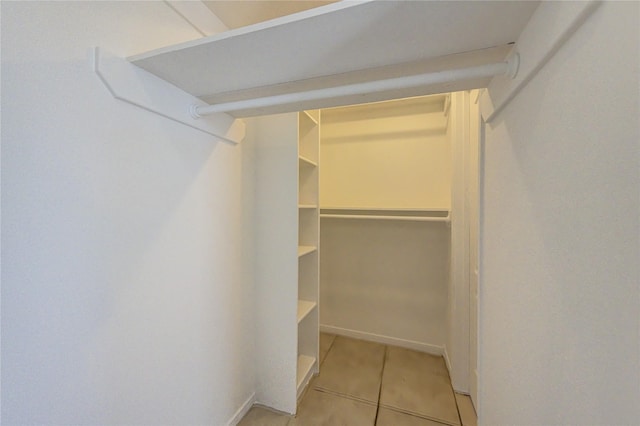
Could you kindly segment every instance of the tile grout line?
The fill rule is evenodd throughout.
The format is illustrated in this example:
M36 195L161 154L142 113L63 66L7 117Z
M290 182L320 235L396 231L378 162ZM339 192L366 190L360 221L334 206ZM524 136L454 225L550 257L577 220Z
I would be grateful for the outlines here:
M456 409L460 423L461 426L465 426L462 420L462 416L461 415L459 406L458 402L458 398L456 396L456 392L452 388L454 400L455 401Z
M300 405L305 396L312 390L319 390L311 386L314 378L320 375L320 370L326 359L329 353L335 342L337 336L334 335L334 337L331 341L330 345L327 349L324 359L321 360L319 354L318 365L318 374L312 376L312 378L296 402L296 413ZM294 416L291 418L296 418L297 414Z
M377 401L372 398L369 400L340 392L327 388L312 386L314 390L323 393L331 394L342 399L346 399L365 404L374 409L374 422L373 426L377 423L380 413L380 409L384 408L402 414L419 419L429 420L443 426L464 426L462 415L461 413L462 409L450 383L449 388L455 405L457 424L454 419L448 420L433 417L420 412L416 412L392 406L383 405L381 402L382 388L386 371L386 366L390 349L394 347L390 345L379 345L383 347L383 361L379 375L380 380ZM338 343L338 339L342 336L333 336L327 349L322 364L323 365L329 357L334 346ZM450 381L451 379L447 371L444 375Z
M387 358L387 354L388 346L386 345L383 347L385 348L384 353L383 359L383 363L380 376L380 385L378 397L376 407L376 412L375 414L373 426L376 426L380 408L380 402L383 383L384 371L386 364Z
M332 339L330 344L325 354L324 359L323 358L321 362L319 359L319 365L318 363L319 370L326 360L327 357L336 340L337 336L333 336L335 337Z
M328 349L325 355L323 362L324 364L324 361L328 355L330 351L333 347L337 338L337 335L334 335L334 338L332 339Z
M317 387L312 390L336 396L342 398L362 403L368 405L373 406L378 405L372 401L347 394L338 392L328 389L320 387Z
M460 424L452 423L444 419L438 418L423 414L415 412L388 405L382 405L381 403L381 407L391 411L398 413L403 414L420 419L428 420L445 426L461 426Z

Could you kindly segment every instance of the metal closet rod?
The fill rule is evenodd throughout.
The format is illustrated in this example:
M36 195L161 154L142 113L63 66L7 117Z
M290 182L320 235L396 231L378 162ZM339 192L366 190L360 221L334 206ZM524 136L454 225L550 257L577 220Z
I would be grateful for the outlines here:
M331 214L321 213L319 217L324 218L352 219L367 220L389 220L402 221L425 222L450 222L450 215L443 217L412 216L386 215L363 215L341 214Z
M301 102L319 100L335 97L344 96L366 94L399 89L415 88L428 85L439 84L469 79L482 78L504 75L514 78L519 66L519 56L516 52L507 61L482 65L473 67L456 69L374 81L279 95L201 106L192 105L189 111L194 118L200 118L204 116L222 112L231 112L245 109L266 107Z

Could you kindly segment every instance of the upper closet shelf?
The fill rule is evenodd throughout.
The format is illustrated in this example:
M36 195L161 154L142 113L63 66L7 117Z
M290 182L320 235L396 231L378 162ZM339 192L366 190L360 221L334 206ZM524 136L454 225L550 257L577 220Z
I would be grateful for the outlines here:
M194 116L222 111L237 117L321 108L485 87L493 76L509 70L504 61L511 47L537 6L538 2L468 2L376 1L350 2L336 3L254 25L137 55L127 58L133 63L214 106L191 108Z

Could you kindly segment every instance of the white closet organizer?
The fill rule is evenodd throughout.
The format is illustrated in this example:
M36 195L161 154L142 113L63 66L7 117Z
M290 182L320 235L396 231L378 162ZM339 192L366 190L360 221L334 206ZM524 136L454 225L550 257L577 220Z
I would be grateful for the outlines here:
M319 314L318 310L319 292L319 184L319 127L320 111L305 111L298 114L298 243L298 349L298 355L296 383L297 397L299 397L313 374L319 372Z
M371 104L337 108L323 111L321 147L322 176L321 185L321 330L332 333L415 349L440 355L444 352L447 335L447 291L450 230L448 226L451 201L451 144L447 133L448 120L444 112L447 96L435 95Z
M257 374L260 385L256 397L258 402L289 413L295 413L297 400L313 375L319 372L319 155L320 111L281 114L247 119L247 142L255 144L257 160L255 185L256 271L256 325L258 338L256 346L258 367Z
M255 25L132 56L127 60L107 58L98 48L94 52L94 71L114 97L235 144L241 141L244 133L240 118L276 114L248 123L247 137L256 140L256 300L257 402L292 414L296 409L296 397L318 367L318 224L319 218L317 141L319 116L296 111L356 104L486 87L493 77L516 70L505 62L514 42L537 7L537 2L416 2L364 1L360 2L339 2ZM382 216L401 216L387 211ZM419 216L403 215L414 220Z

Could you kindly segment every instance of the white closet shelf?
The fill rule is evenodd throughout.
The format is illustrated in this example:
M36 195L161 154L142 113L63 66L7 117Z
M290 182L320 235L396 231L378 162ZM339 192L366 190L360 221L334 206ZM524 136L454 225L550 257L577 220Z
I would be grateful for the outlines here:
M397 208L326 208L322 207L320 217L325 218L351 219L370 220L385 220L408 221L433 222L450 222L450 213L448 209L437 208L433 209Z
M300 165L310 166L313 167L317 167L317 163L303 156L299 156L299 159Z
M440 73L458 69L478 67L503 61L537 6L537 2L411 2L364 1L360 2L339 2L261 23L132 56L129 61L209 104L227 104L225 110L235 117L241 117L370 102L484 87L490 82L491 76L468 77L444 83L425 83L418 87L401 87L375 92L368 91L314 100L291 100L280 105L254 104L232 109L228 104L245 100L280 96L428 73Z
M297 359L297 376L296 374L297 396L299 397L306 384L310 380L312 373L312 369L316 361L314 357L303 355L299 355Z
M317 250L317 247L313 246L298 246L298 257L301 257L313 252Z
M312 301L302 300L298 300L297 315L297 322L300 323L317 305L317 303Z
M297 207L300 209L317 209L318 207L317 205L313 204L301 204Z

